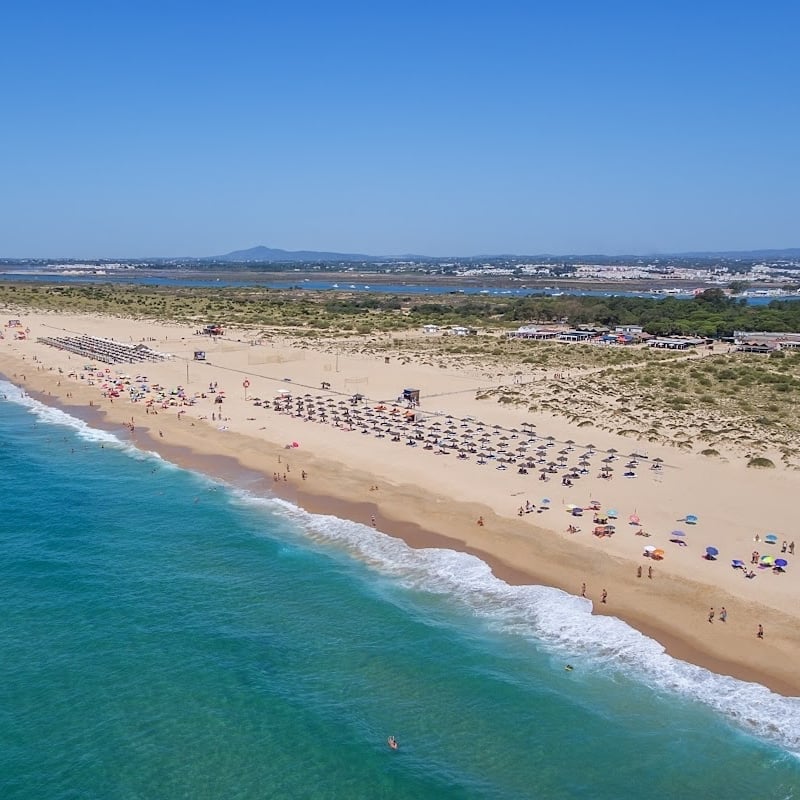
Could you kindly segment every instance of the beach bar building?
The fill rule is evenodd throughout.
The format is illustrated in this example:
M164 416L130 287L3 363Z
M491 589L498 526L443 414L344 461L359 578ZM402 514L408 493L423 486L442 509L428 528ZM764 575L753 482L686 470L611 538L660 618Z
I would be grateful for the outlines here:
M681 350L685 350L705 344L705 339L689 337L656 337L648 342L648 346L658 349Z
M463 326L451 326L449 331L451 335L462 336L472 336L477 335L478 332L477 329Z
M619 325L614 327L614 332L618 334L623 334L633 336L641 336L644 331L642 325Z
M558 335L558 341L571 343L580 342L587 342L595 338L598 334L593 331L583 330L568 330Z
M768 353L781 349L795 349L800 348L800 333L778 332L760 332L734 331L733 340L737 350L741 352Z
M543 329L530 325L524 325L519 327L516 331L512 331L506 334L507 338L512 339L543 341L556 339L559 335L559 331L550 329Z

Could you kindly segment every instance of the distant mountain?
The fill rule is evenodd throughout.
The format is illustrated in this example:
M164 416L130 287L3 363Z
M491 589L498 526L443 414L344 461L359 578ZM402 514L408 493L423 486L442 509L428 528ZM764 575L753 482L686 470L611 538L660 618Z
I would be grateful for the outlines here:
M664 254L672 257L691 258L714 258L737 259L754 260L763 259L778 260L795 259L800 258L800 248L787 248L783 249L767 249L740 251L707 251Z
M377 261L382 259L377 257L361 254L352 254L318 251L291 251L263 246L258 246L243 250L237 250L224 255L207 258L202 260L208 260L224 262L256 262L260 263L269 262L308 262L331 261L353 262L364 261Z
M374 255L320 251L292 251L267 247L262 245L217 256L207 257L199 260L209 262L242 263L366 262L433 261L440 260L429 256L407 254L403 255ZM800 248L788 248L784 249L768 249L745 251L700 251L676 253L661 253L645 256L630 254L625 256L591 255L536 255L488 254L477 256L454 256L448 257L458 260L486 260L499 259L512 260L524 258L541 259L585 259L618 261L628 259L643 258L726 259L759 260L791 260L800 258Z

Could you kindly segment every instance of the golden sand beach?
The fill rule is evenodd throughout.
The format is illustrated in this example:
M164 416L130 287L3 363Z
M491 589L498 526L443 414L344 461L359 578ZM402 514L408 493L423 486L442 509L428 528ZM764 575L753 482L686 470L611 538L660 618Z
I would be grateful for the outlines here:
M498 401L493 392L498 386L530 381L545 396L553 374L499 374L490 361L477 365L416 362L389 354L392 347L318 347L303 340L228 330L220 337L201 336L190 326L72 314L14 312L2 316L20 318L20 329L5 328L0 348L0 373L46 402L63 405L178 463L231 480L241 468L263 476L255 491L278 494L314 512L332 513L374 526L417 547L447 547L477 553L505 581L547 584L590 599L596 612L616 615L663 644L671 654L719 672L762 683L783 694L800 694L798 613L800 590L790 549L795 524L794 493L800 489L800 477L793 469L752 470L740 460L709 459L684 449L635 441L610 431L606 408L598 404L595 425L576 424L544 407L532 413ZM36 341L38 337L101 336L126 345L144 345L170 357L155 362L108 364ZM410 407L399 399L407 387L420 390L419 404ZM764 555L789 561L783 572L759 561ZM765 629L763 641L755 636L759 624ZM719 551L713 559L706 557L709 546ZM204 351L205 361L194 360L195 351ZM644 554L663 550L660 560ZM774 531L776 544L764 539Z

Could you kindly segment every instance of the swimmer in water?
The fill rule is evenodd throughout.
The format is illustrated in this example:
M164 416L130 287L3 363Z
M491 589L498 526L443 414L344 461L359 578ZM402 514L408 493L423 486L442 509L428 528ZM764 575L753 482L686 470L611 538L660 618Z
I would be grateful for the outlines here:
M567 671L573 671L574 668L573 667L571 664L567 664L564 669Z
M396 750L399 748L399 744L394 736L390 735L387 740L387 744L391 749Z

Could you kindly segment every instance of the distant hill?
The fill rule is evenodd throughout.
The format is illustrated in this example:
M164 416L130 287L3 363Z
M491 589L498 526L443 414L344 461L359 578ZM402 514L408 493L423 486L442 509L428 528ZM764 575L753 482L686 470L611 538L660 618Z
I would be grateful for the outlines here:
M439 260L432 257L415 254L393 255L369 255L361 253L346 253L308 250L292 251L260 245L247 249L233 251L227 254L202 258L200 261L232 263L286 263L339 262L426 261ZM643 257L660 258L714 259L771 260L795 260L800 258L800 248L787 248L785 249L767 249L744 251L695 251L691 252L650 254ZM633 254L625 256L617 256L577 254L566 255L520 254L486 254L478 256L452 256L448 258L479 260L505 259L510 260L523 258L544 259L590 259L598 261L642 258Z
M741 251L708 251L677 253L671 253L666 255L675 257L688 258L717 258L734 259L757 260L761 259L776 260L796 259L800 257L800 248L786 248L784 249L768 249Z
M377 257L361 254L328 252L320 251L291 251L263 246L257 246L247 249L233 251L224 255L211 257L203 259L224 262L256 262L260 263L269 262L308 262L331 261L353 262L364 261L376 261L381 259Z

